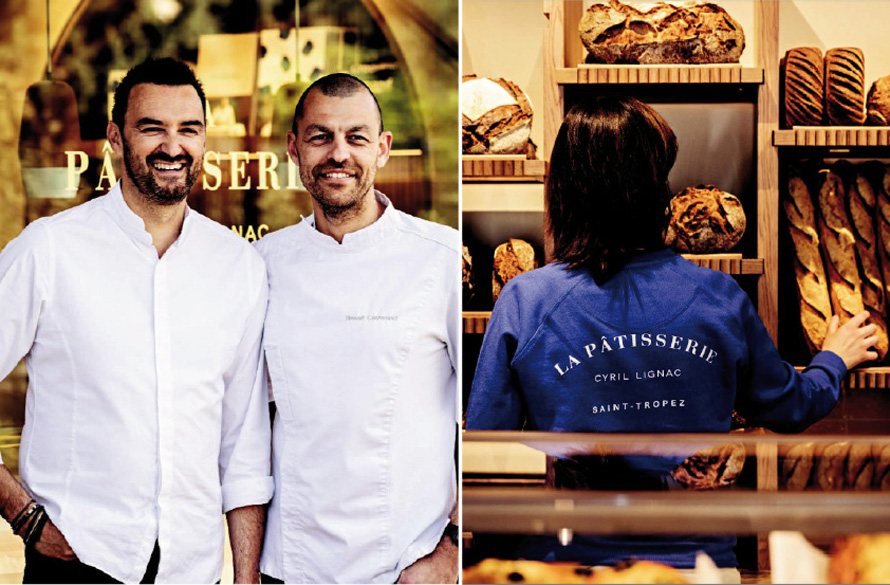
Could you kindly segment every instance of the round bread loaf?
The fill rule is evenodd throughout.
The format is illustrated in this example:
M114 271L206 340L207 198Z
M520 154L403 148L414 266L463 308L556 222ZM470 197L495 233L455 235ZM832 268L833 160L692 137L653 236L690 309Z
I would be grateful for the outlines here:
M866 106L867 112L867 121L869 125L885 126L890 125L890 75L877 79L872 85L868 93Z
M506 242L498 246L495 250L492 277L492 287L493 301L497 301L502 288L516 275L535 269L538 265L534 249L529 243L523 240L511 238Z
M827 121L831 125L862 125L865 120L864 54L859 48L833 48L826 52L824 62L825 98L825 105Z
M474 290L474 286L472 268L472 258L468 249L465 245L462 245L462 293L463 302L465 305L469 303L473 296Z
M783 62L784 80L784 95L785 121L788 128L795 126L816 126L822 123L823 115L823 59L821 51L817 48L809 47L793 48L787 52Z
M685 488L698 490L707 489L713 489L734 483L743 469L746 456L746 450L743 444L728 444L699 450L675 467L671 472L671 477Z
M464 76L460 92L462 120L462 146L464 154L527 154L533 116L532 106L527 94L512 82L504 79L482 78L471 75Z
M711 185L700 185L696 187L690 187L679 193L670 202L671 218L666 234L665 243L675 249L683 252L702 253L725 252L734 247L743 236L746 226L746 215L738 198Z
M651 64L676 63L733 63L738 62L745 45L743 28L722 7L704 2L686 2L678 6L662 2L636 7L613 0L608 4L596 3L589 7L579 23L580 37L589 54L587 59L588 63L628 63Z

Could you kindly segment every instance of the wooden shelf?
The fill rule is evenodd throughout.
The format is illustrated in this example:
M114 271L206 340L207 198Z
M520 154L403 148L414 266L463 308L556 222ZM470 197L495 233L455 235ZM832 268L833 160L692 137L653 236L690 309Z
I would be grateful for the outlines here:
M601 492L560 490L544 488L508 488L464 487L462 509L464 531L521 534L556 534L566 529L584 533L613 534L676 534L681 526L686 530L712 534L753 534L779 530L794 530L817 536L830 536L847 533L885 530L890 518L890 492L792 492L742 491Z
M557 84L762 84L764 80L764 71L759 68L744 68L738 65L592 65L582 64L577 67L557 69L555 77Z
M484 334L491 316L491 311L463 311L463 332L466 334Z
M890 367L867 367L865 368L856 368L849 373L846 379L846 387L850 389L881 389L890 388Z
M530 186L531 192L527 190L505 194L501 191L472 191L468 189L463 191L461 202L463 212L545 212L543 192L540 187Z
M546 162L542 160L531 160L521 155L462 155L462 181L467 182L503 182L508 181L543 182L546 172Z
M681 254L684 258L700 266L727 273L733 275L760 275L764 274L764 263L763 259L748 259L742 258L741 254Z
M773 130L773 146L834 147L873 147L890 146L890 127L856 126L817 127L802 126L787 130Z

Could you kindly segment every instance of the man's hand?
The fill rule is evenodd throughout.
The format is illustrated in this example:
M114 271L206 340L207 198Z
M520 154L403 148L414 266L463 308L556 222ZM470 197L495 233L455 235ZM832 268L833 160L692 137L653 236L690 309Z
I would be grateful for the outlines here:
M51 520L47 519L42 531L39 539L34 546L35 551L45 556L56 558L67 561L75 560L77 557L64 536L52 522Z
M443 536L436 548L432 553L419 559L414 563L403 570L397 583L416 584L452 584L457 583L458 573L458 549L448 536Z

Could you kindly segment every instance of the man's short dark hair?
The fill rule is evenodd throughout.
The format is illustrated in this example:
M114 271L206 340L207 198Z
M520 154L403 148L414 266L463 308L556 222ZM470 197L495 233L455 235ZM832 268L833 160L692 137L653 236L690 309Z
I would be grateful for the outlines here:
M332 97L348 97L360 91L365 90L370 94L374 101L380 122L379 133L383 133L384 129L382 113L378 100L372 91L363 81L352 75L345 73L333 73L322 77L313 82L301 95L295 108L292 124L292 131L297 136L298 124L303 116L305 99L312 91L317 89L327 96Z
M570 268L587 268L597 283L602 284L620 271L634 253L664 248L663 238L669 217L669 206L672 195L668 182L668 175L676 159L677 143L674 133L662 117L649 106L633 98L616 96L598 96L583 100L571 108L558 132L551 157L546 193L548 231L554 239L554 259L567 263Z
M195 89L201 101L203 110L206 117L206 99L203 88L190 67L181 61L168 57L163 58L151 58L131 68L115 90L112 114L112 120L123 132L125 116L131 91L134 86L145 83L168 86L190 85Z

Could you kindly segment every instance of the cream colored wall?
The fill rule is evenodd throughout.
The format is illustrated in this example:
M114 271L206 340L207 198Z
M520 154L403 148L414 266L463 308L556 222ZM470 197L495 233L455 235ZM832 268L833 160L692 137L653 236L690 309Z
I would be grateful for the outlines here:
M534 111L542 111L543 99L543 42L547 21L543 14L543 2L538 0L462 0L462 75L475 74L481 77L502 77L515 83L527 93ZM533 198L543 199L543 187L541 183L533 184L526 183L514 184L485 183L481 184L464 184L462 188L465 197L472 197L474 193L482 192L506 200L512 196L524 199ZM543 126L539 115L532 123L531 139L540 149L543 139ZM543 158L539 151L538 158Z
M852 0L836 1L796 0L779 2L779 46L780 56L791 48L807 46L817 47L824 52L834 47L856 47L863 50L865 57L865 85L866 91L877 78L890 74L890 1L856 1Z
M543 41L547 22L543 14L543 2L538 0L463 0L462 61L462 75L475 74L480 77L502 77L515 83L528 94L534 112L540 111L543 103ZM534 143L540 147L544 135L540 118L533 119L531 137Z

